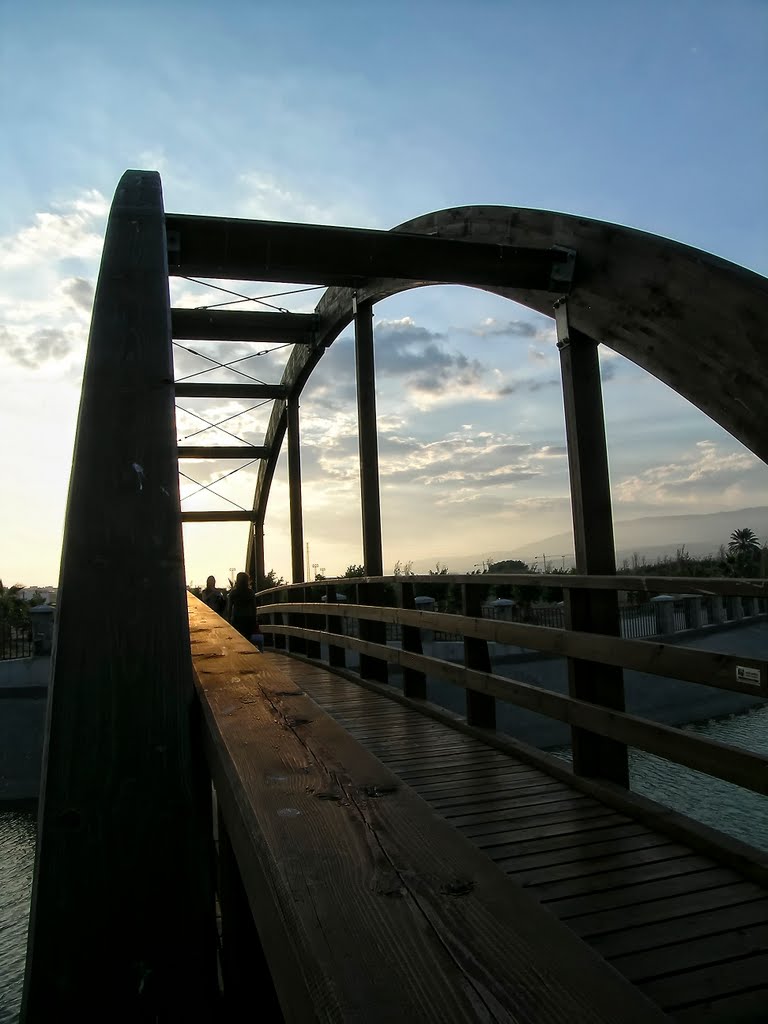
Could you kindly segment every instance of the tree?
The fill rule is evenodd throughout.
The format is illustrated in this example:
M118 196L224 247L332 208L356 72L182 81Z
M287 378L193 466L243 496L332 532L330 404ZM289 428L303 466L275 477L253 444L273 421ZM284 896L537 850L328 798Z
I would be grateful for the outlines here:
M736 556L751 560L757 556L760 552L760 544L758 539L754 533L750 528L735 529L729 538L728 549L730 553Z
M269 589L285 585L286 581L282 576L278 576L277 572L272 568L264 577L264 589Z
M367 574L364 565L349 564L342 576L342 578L364 578Z
M21 584L4 587L0 579L0 620L12 626L19 627L26 625L29 621L29 603L21 596L24 588Z

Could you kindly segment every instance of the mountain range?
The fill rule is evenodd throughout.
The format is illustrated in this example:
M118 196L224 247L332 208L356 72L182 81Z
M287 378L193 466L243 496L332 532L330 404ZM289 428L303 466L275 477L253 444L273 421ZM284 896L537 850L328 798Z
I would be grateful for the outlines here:
M750 528L762 543L768 543L768 505L704 514L650 516L614 522L618 566L635 554L648 561L675 555L682 548L695 557L717 552L721 544L726 546L734 529ZM549 568L568 568L574 564L572 531L571 530L519 546L511 544L508 549L439 559L442 564L447 564L450 572L467 572L489 558L495 561L517 558L543 569L544 556ZM433 568L437 559L414 559L413 570L418 573Z

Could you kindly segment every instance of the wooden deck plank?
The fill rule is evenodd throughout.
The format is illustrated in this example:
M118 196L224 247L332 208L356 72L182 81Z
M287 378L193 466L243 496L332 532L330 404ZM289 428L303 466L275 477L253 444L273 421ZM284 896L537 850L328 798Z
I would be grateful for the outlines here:
M528 819L545 816L552 813L569 812L587 799L579 795L572 795L564 796L558 793L554 800L536 800L522 801L520 805L511 804L507 806L493 808L478 812L463 812L459 814L451 815L443 811L443 816L458 827L468 825L492 823L509 823L523 819Z
M729 903L723 900L709 909L680 915L676 918L666 917L649 923L589 936L590 944L610 960L627 954L649 950L708 936L764 924L768 917L768 898ZM579 934L590 931L588 923L580 929ZM568 925L576 930L577 924L572 918ZM589 915L583 919L589 921Z
M768 919L766 924L748 929L737 928L700 938L613 958L611 962L624 975L634 981L642 981L674 972L701 967L710 964L715 965L722 961L759 952L768 951Z
M651 923L670 922L679 917L727 907L761 899L765 895L765 891L744 881L714 889L659 901L590 914L571 919L570 926L583 937L597 936L612 931L622 931ZM674 932L670 926L668 933L673 941Z
M509 797L510 799L554 792L571 792L568 788L558 781L550 779L545 781L537 780L522 780L516 785L490 785L470 791L452 789L442 797L430 796L429 803L439 811L444 807L449 807L453 809L467 806L479 809L485 805Z
M641 873L650 870L649 866L657 862L670 861L680 862L683 869L709 866L709 862L692 854L687 848L660 837L659 843L650 847L594 858L580 858L564 863L540 866L521 870L513 866L503 869L527 886L535 886L541 899L555 898L564 882L569 884L563 888L572 889L572 880L594 878L594 884L583 880L580 884L586 889L593 884L605 887L612 883L621 884L621 878L631 878L636 868Z
M540 847L526 854L515 848L515 844L505 844L487 851L496 862L502 861L510 866L509 870L521 870L570 863L576 860L586 862L590 859L613 855L618 853L652 848L667 842L664 837L649 832L639 826L634 826L634 831L614 837L608 836L599 841L591 842L585 845L579 835L572 837L566 842L560 839L554 849L544 849Z
M766 1012L766 993L763 989L711 1001L705 1004L699 1003L687 1008L676 1010L674 1018L677 1024L764 1024L768 1016Z
M672 862L663 862L653 866L654 870L639 872L643 876L643 881L604 889L593 888L578 895L550 898L543 901L561 920L617 907L633 905L735 883L739 881L738 876L727 868L709 867L694 871L686 871L680 874L664 873L673 870Z
M648 981L640 986L645 993L658 1004L663 1005L673 1012L675 1008L738 994L745 990L763 988L765 1019L768 1019L768 953L761 952L738 959L718 964L716 970L709 966Z
M594 827L597 821L615 824L624 823L628 820L600 806L593 807L575 802L573 806L543 813L525 819L524 823L514 824L504 817L492 819L486 822L471 823L458 827L462 834L474 840L478 837L503 836L498 842L509 842L513 837L522 839L538 838L548 835L560 835Z
M439 778L471 778L480 776L487 771L501 770L504 766L504 759L499 755L492 752L478 757L471 765L461 764L448 764L444 766L440 774ZM398 770L398 776L413 786L424 784L424 777L433 775L432 770L420 770L416 768Z
M529 854L537 854L543 857L549 854L569 856L572 849L577 848L589 849L593 845L617 839L633 838L656 842L658 837L649 833L643 825L632 822L617 824L611 821L604 825L599 822L595 824L590 821L585 827L566 834L550 834L537 838L512 840L499 843L494 836L481 836L474 839L475 844L487 851L489 855L495 855L498 850L501 856L525 856Z
M550 781L556 781L545 773L519 765L510 763L484 769L479 775L474 777L470 774L460 773L458 779L453 779L451 775L434 782L425 782L418 784L417 788L421 794L428 795L433 789L437 793L447 785L453 786L462 792L470 792L473 788L495 783L504 784L511 783L521 780L535 780L542 779Z

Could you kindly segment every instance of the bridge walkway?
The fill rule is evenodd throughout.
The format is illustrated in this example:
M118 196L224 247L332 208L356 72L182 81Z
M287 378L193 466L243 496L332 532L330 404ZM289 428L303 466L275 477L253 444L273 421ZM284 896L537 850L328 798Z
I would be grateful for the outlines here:
M353 681L279 652L266 652L266 666L282 672L444 818L680 1024L745 1024L768 1020L768 891L738 872L558 779L541 769Z

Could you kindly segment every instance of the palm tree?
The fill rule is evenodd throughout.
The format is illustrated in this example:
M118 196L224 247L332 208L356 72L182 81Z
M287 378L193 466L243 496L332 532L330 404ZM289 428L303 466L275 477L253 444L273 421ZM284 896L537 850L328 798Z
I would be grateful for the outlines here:
M728 546L729 552L737 557L750 561L760 553L761 547L758 539L752 530L748 528L743 528L732 531Z

